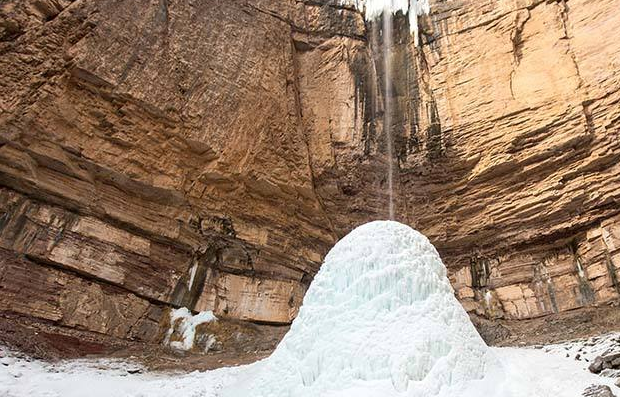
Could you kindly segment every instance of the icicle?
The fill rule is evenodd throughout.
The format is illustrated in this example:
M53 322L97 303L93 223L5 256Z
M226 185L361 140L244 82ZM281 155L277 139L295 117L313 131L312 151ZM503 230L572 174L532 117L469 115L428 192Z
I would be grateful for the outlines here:
M410 32L414 37L414 42L417 47L419 44L419 24L418 17L422 15L428 15L430 12L430 0L340 0L343 5L353 5L358 9L363 11L367 20L372 20L378 18L382 13L386 11L394 15L399 11L409 16Z

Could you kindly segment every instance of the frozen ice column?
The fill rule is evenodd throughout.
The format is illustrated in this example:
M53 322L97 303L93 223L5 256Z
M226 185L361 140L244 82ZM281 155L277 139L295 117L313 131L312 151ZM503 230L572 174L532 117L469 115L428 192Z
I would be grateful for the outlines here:
M406 225L391 221L377 221L356 228L330 251L306 294L302 307L290 330L270 357L255 367L255 376L224 395L231 396L247 395L269 397L299 396L358 395L360 390L389 392L387 395L428 396L446 395L452 389L456 391L463 383L484 377L487 366L495 360L471 323L466 313L454 296L453 290L446 276L446 269L435 249L426 237Z

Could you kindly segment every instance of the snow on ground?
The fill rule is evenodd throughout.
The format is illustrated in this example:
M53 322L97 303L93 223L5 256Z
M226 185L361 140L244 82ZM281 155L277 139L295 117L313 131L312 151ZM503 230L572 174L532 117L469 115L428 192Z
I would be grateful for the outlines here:
M260 364L185 374L175 373L135 373L144 370L139 365L117 360L72 360L53 364L12 358L6 361L9 365L0 365L0 397L166 397L173 396L196 397L219 397L222 390L250 377ZM491 348L504 366L504 377L495 380L504 391L486 391L476 388L470 396L559 397L578 397L585 388L592 384L607 384L617 395L620 390L613 386L613 379L596 376L587 371L585 362L566 357L562 352L548 353L541 349L523 348ZM368 384L357 389L353 387L344 393L325 394L326 397L367 397L400 396L392 391L387 391L379 385ZM571 346L577 349L583 344L577 343ZM458 397L468 396L459 393ZM254 397L249 394L242 397Z
M209 397L216 396L222 385L234 378L239 369L228 368L212 371L184 374L164 373L147 373L139 365L119 360L68 360L53 364L39 361L32 361L22 358L14 358L10 355L1 360L7 360L8 365L0 365L0 397L159 397L178 395L186 397Z
M588 363L592 362L596 357L613 353L614 352L620 352L620 333L611 333L591 338L581 339L574 341L546 346L544 349L547 352L563 355L570 358Z
M527 348L494 348L506 371L506 379L498 381L501 385L502 381L509 392L505 395L517 397L528 396L545 397L560 396L564 397L581 396L584 389L593 384L609 385L616 394L620 391L614 384L613 379L601 377L591 373L587 369L587 363L568 358L561 353L547 352L541 349ZM501 394L490 394L494 396L501 396Z
M579 361L583 362L585 366L589 366L597 357L611 355L615 353L620 353L620 333L611 333L587 339L582 339L566 343L557 344L544 347L544 351L560 355ZM600 375L611 378L620 378L620 370L616 369L603 369Z
M540 348L489 348L483 343L456 299L446 276L446 270L434 248L426 238L407 226L392 222L373 222L354 230L331 250L307 293L302 307L288 334L269 358L247 366L192 373L149 373L132 363L115 360L72 360L53 364L29 360L0 348L0 397L82 397L161 397L175 395L194 397L441 397L453 396L466 397L577 397L591 384L605 384L618 392L611 378L600 377L587 371L588 361L574 359L577 353L588 359L615 346L620 334Z

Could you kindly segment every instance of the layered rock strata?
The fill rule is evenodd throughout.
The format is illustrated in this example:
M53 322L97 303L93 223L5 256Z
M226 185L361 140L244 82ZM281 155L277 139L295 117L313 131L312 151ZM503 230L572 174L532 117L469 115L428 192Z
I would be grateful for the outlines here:
M237 0L224 2L31 0L4 2L0 7L0 256L0 300L3 310L122 338L161 339L157 324L170 306L213 311L219 316L268 323L290 323L307 287L330 246L356 225L387 216L386 142L383 130L383 60L381 22L365 24L360 11L336 1ZM530 318L606 302L619 298L620 258L620 127L620 46L615 31L620 21L613 1L431 1L431 15L419 18L420 47L415 47L406 16L395 16L392 126L398 171L396 175L396 218L425 233L440 251L462 304L469 310L491 318Z
M124 328L136 329L144 318L159 317L166 307L185 306L195 310L214 309L218 315L259 322L288 323L294 318L306 287L336 237L313 190L306 140L299 118L291 22L268 8L280 3L228 2L224 5L158 2L31 1L2 4L2 91L0 121L1 246L4 252L0 277L2 309L122 337L131 336ZM26 302L18 294L25 289L30 295ZM86 301L75 305L71 293ZM142 337L154 339L154 333L142 332Z
M391 52L394 113L391 118L397 162L397 218L424 232L439 249L450 270L456 292L467 309L491 318L523 319L558 313L585 306L603 304L619 298L618 219L620 191L620 163L618 70L620 49L612 38L616 18L611 1L583 2L478 2L432 2L430 17L421 17L419 49L408 34L407 18L399 14L395 17L394 45ZM385 142L382 123L383 61L381 21L367 25L367 56L353 58L357 44L347 46L351 75L314 69L315 88L330 81L344 81L357 87L351 96L354 104L344 102L334 114L346 114L338 120L363 120L350 129L351 122L331 122L331 128L310 128L311 142L317 142L311 151L316 187L338 233L343 234L351 221L361 224L366 217L386 217ZM365 61L373 64L377 87L357 71ZM350 137L328 145L329 137ZM334 159L330 165L322 169L323 157ZM319 111L302 113L310 120ZM311 109L320 108L313 99Z

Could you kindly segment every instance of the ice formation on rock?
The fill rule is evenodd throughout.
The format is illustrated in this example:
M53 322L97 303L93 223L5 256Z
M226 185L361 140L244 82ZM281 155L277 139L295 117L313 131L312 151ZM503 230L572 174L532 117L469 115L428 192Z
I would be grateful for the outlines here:
M196 327L201 324L218 320L212 311L204 311L194 315L186 308L173 309L170 313L170 321L171 325L165 337L164 343L175 349L188 351L194 347L196 332ZM210 335L205 347L207 351L215 341L214 337ZM180 340L171 341L171 338L175 332L180 335Z
M429 396L449 395L465 383L483 378L488 365L494 362L492 353L479 336L464 310L456 299L446 274L446 269L435 249L426 237L406 225L390 221L377 221L358 227L339 242L329 253L305 296L302 307L290 330L271 356L257 366L255 375L236 387L229 389L224 396L281 397L285 396L374 395L373 389L386 395Z
M404 14L408 14L409 20L410 31L414 37L415 44L418 45L418 33L419 29L418 16L430 14L430 5L429 0L343 0L343 4L353 5L359 10L363 11L365 16L366 20L372 20L377 18L384 12L388 12L395 14L400 11Z

